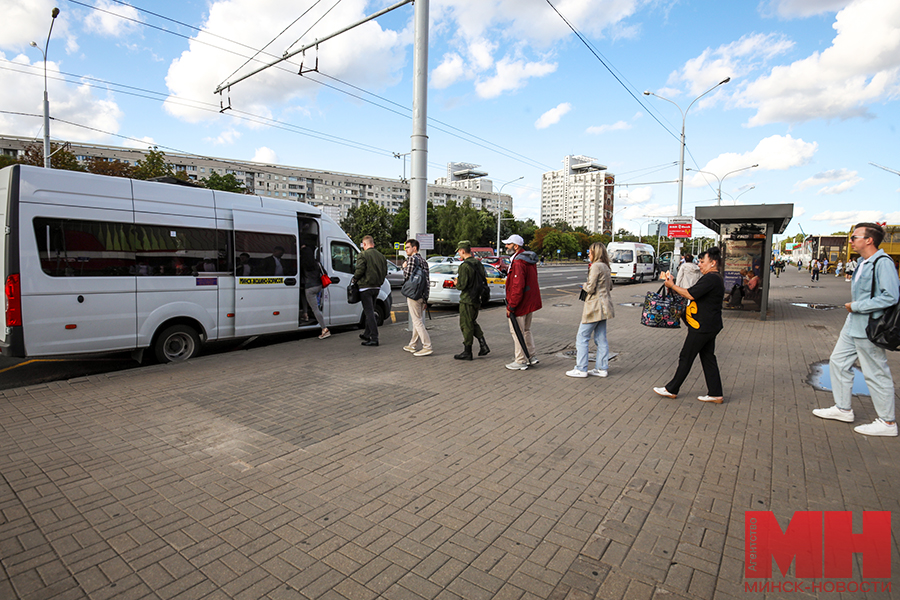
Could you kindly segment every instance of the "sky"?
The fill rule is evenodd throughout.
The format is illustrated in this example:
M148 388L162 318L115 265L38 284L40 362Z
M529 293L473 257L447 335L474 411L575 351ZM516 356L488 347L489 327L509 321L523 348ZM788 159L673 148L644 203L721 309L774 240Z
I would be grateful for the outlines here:
M677 215L681 125L685 126L686 149L682 215L693 215L695 207L715 205L720 186L722 204L794 204L794 217L784 235L843 232L860 220L900 224L900 3L895 0L762 0L758 3L695 0L430 0L428 83L428 181L445 176L447 162L479 164L496 186L513 196L515 217L539 220L541 173L561 168L566 154L594 157L617 176L615 228L647 232L651 221ZM54 6L59 8L46 53L52 139L136 147L158 146L160 150L391 178L409 177L412 124L414 5L406 5L214 94L216 87L393 4L396 0L0 0L0 134L42 138L43 56ZM711 233L695 223L695 234Z

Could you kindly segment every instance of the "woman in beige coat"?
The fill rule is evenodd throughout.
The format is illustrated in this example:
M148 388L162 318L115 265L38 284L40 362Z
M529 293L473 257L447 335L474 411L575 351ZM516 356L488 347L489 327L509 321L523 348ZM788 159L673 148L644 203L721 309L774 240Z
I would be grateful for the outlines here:
M614 317L614 311L610 296L612 286L610 265L606 247L600 242L595 242L590 246L589 253L590 267L587 281L582 287L587 296L585 300L581 322L576 336L576 365L573 370L566 372L567 376L581 378L591 376L604 377L608 376L608 366L609 350L607 338L607 319ZM591 337L593 337L596 347L596 360L594 369L588 370L588 351Z

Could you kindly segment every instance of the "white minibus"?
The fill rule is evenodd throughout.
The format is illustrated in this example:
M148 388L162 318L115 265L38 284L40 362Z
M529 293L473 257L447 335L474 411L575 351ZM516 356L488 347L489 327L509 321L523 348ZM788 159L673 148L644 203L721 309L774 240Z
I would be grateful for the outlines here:
M655 277L656 269L653 246L646 244L631 242L611 242L607 247L610 260L612 280L619 281L642 282L651 280Z
M194 356L207 341L318 328L316 322L301 321L303 273L298 264L301 245L316 249L320 261L333 283L320 294L321 307L327 326L354 325L362 320L362 305L347 303L347 287L354 272L358 248L330 217L310 204L185 186L18 165L0 169L0 275L5 285L4 302L5 325L0 332L0 352L11 357L32 357L133 350L138 361L149 348L161 362L180 362ZM390 285L383 283L375 308L381 322L391 313Z

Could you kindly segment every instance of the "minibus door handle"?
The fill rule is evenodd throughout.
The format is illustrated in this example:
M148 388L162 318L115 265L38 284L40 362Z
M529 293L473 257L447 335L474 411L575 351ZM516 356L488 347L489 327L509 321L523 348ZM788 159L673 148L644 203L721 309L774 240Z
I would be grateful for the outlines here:
M340 283L340 278L335 276L331 277L330 276L331 282L335 284Z
M285 278L283 283L287 286L292 286L296 285L297 281L295 278Z

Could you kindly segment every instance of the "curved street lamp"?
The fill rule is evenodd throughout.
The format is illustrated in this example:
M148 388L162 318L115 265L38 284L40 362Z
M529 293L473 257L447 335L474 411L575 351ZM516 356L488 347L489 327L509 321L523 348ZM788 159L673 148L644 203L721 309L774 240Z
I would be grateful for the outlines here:
M682 216L682 209L684 170L685 130L686 115L695 102L716 88L730 81L730 77L727 77L697 97L688 105L687 109L682 110L678 104L671 100L649 91L644 91L643 94L649 96L651 95L668 102L676 106L682 114L683 118L681 131L680 144L680 154L679 165L680 171L678 183L677 214L678 217ZM677 265L681 247L681 240L677 239L675 244L672 263Z
M44 156L44 168L51 168L50 149L49 118L49 106L47 82L47 54L53 25L60 11L55 7L51 12L52 19L44 50L42 52L37 43L33 41L29 44L41 51L44 63L44 94L43 109L44 131L44 140L43 144Z
M756 186L751 186L736 196L732 196L732 195L725 192L725 194L730 196L735 203L738 200L740 196L750 191L751 190L755 189Z
M686 170L711 175L718 180L717 206L721 205L722 184L724 180L728 175L753 168L759 167L758 163L750 166L727 172L721 178L713 173L696 169L687 168Z
M519 180L524 179L524 175L501 185L498 192L497 203L498 216L497 221L497 244L496 248L497 256L500 256L500 246L501 236L500 232L502 211L501 202L502 193L502 189L507 185L514 182Z

